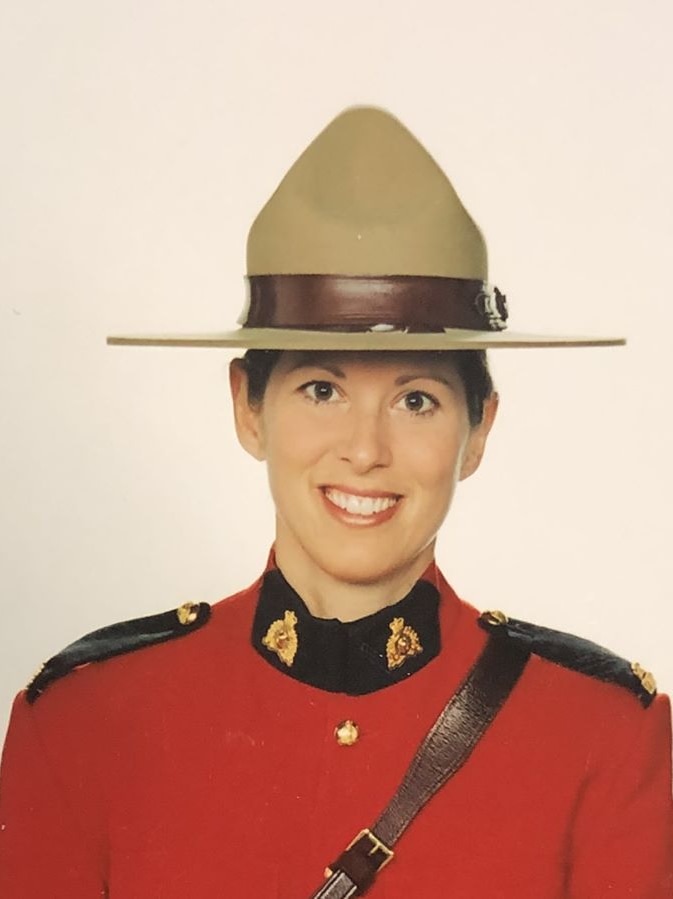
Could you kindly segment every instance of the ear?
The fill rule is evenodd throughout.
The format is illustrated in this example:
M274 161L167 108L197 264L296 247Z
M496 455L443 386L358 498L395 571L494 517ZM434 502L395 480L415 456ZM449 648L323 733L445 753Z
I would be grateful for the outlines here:
M471 429L463 456L460 473L459 480L464 480L473 474L479 467L485 450L486 442L495 419L499 403L498 393L493 392L485 401L483 415L481 423Z
M229 376L236 431L239 442L243 448L254 458L262 462L265 457L261 407L251 406L249 402L248 389L248 376L241 359L235 359L230 363Z

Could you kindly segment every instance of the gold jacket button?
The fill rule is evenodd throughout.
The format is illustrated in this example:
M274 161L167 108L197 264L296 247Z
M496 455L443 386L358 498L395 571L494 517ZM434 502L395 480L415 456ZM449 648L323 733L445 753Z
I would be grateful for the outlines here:
M356 723L349 719L338 724L335 729L334 733L337 743L342 746L350 746L357 742L359 738L359 729Z

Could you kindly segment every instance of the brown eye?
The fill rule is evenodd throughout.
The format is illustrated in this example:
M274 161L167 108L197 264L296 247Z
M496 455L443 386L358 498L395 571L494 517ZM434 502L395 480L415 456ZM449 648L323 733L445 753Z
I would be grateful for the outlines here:
M405 409L410 412L416 414L423 414L431 412L438 404L434 398L425 392L419 391L413 391L406 394L402 399Z
M302 390L310 399L317 403L326 403L334 399L336 395L335 387L330 382L324 381L313 381L303 385Z

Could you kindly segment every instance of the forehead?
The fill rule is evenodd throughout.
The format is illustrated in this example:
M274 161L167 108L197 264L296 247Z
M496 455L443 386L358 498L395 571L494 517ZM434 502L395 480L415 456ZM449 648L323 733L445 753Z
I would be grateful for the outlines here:
M347 376L349 370L368 368L386 369L393 374L438 374L457 373L458 368L454 352L449 351L439 352L412 351L400 352L376 351L366 352L343 351L285 351L278 363L279 373L288 373L305 368L323 368L330 371L338 371L341 376Z

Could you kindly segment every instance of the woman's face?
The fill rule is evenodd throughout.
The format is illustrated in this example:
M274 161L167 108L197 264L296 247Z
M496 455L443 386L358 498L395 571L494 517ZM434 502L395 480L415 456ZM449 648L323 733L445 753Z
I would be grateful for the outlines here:
M377 583L415 569L419 575L432 558L436 534L449 509L457 482L478 468L498 399L488 399L482 424L470 427L462 380L450 360L423 353L370 353L284 352L272 373L261 406L251 408L247 401L246 377L239 364L232 365L232 383L239 440L255 458L266 461L270 486L277 513L276 552L346 583Z

